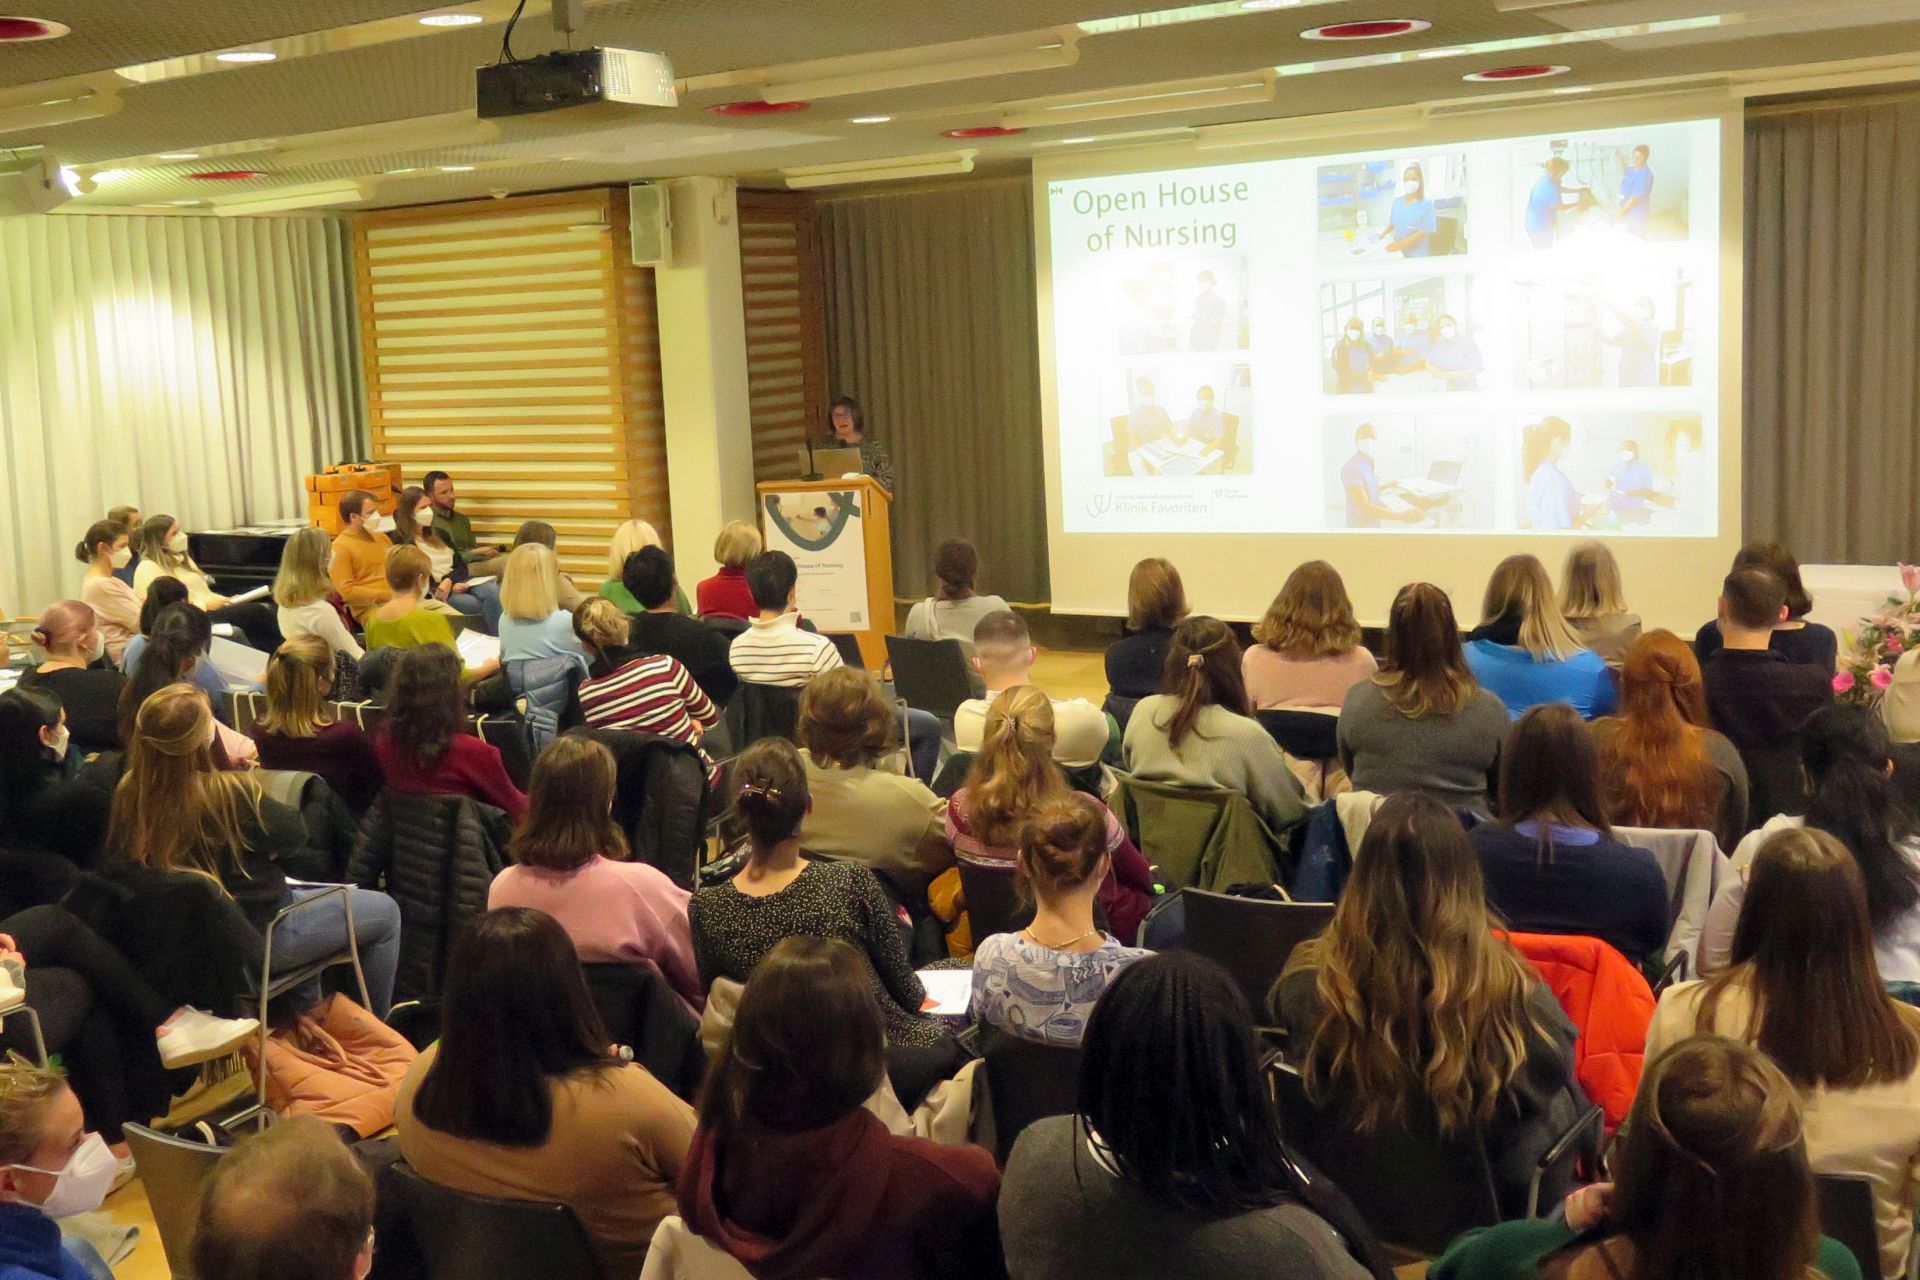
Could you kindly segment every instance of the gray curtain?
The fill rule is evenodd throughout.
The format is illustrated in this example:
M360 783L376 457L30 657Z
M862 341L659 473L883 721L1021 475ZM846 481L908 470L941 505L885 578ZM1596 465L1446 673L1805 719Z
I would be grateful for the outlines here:
M1915 196L1920 163L1920 97L1842 106L1829 102L1756 109L1746 128L1744 521L1748 537L1778 538L1806 562L1884 563L1920 556L1920 202Z
M831 390L860 400L869 429L892 455L897 476L893 521L896 592L914 599L932 591L931 555L942 540L962 536L975 544L981 559L980 589L1023 603L1048 599L1035 279L1030 184L1023 179L944 185L932 190L825 198L820 202Z

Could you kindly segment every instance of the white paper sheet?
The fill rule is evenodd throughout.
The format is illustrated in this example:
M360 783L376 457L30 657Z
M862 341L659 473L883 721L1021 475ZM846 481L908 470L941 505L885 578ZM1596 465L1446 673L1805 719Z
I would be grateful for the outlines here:
M969 1011L972 991L972 969L930 969L917 971L932 1004L923 1011L945 1016L964 1016Z

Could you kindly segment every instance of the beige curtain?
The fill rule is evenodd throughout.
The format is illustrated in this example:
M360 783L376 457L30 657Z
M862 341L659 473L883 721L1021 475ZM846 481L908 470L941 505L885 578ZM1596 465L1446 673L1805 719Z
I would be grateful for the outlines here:
M87 525L121 502L176 515L190 530L305 514L301 478L318 466L365 452L364 405L359 382L350 237L344 219L306 217L215 219L211 218L68 215L0 218L0 611L22 615L76 591L81 568L72 555Z
M1748 536L1780 539L1805 562L1888 563L1920 557L1920 198L1920 96L1847 105L1833 102L1755 109L1746 129L1744 521Z
M1035 279L1030 184L1019 180L943 184L935 189L826 198L820 204L831 390L860 400L870 429L893 456L897 485L893 519L896 589L903 597L921 597L933 589L932 554L942 540L963 536L974 543L981 557L980 590L1025 603L1048 599Z

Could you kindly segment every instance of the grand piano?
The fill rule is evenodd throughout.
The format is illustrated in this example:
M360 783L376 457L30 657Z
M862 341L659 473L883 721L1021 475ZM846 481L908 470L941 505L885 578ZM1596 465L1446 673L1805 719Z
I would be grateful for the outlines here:
M304 520L268 522L222 530L207 530L189 534L189 550L195 562L214 579L215 588L220 594L231 596L258 586L271 585L277 573L285 542L291 534L307 524Z

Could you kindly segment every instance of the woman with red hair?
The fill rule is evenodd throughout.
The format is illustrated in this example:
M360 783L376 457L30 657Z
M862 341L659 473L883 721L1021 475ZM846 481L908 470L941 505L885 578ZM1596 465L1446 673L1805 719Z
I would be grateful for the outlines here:
M1712 830L1723 849L1732 849L1747 829L1748 778L1738 753L1729 740L1709 727L1701 670L1690 646L1668 630L1657 630L1641 635L1628 649L1620 675L1620 714L1597 721L1594 726L1601 765L1602 798L1609 820L1623 826Z

